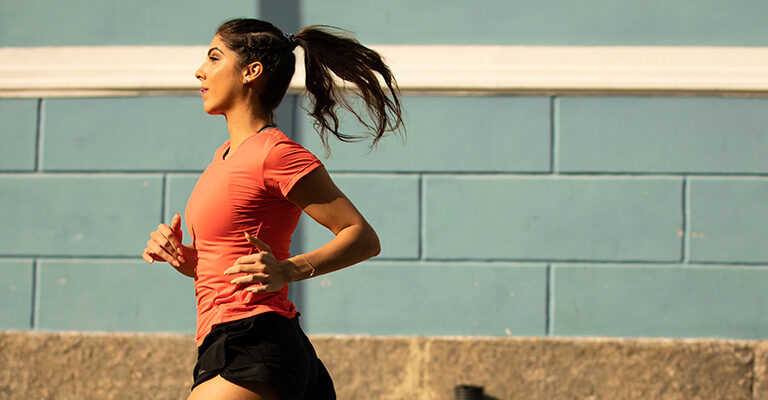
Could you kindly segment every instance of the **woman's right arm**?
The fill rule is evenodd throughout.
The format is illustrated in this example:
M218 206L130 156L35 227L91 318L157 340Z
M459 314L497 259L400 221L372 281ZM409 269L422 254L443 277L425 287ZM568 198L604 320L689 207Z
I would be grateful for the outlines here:
M169 263L179 272L188 277L195 277L195 271L197 264L197 252L192 246L182 245L181 217L177 213L172 220L171 226L164 224L160 224L157 230L151 233L151 237L142 253L142 257L146 262L151 263L155 261L164 261Z

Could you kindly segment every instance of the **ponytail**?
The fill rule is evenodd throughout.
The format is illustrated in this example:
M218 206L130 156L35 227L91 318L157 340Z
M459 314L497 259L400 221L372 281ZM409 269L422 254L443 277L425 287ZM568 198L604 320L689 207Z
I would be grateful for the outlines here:
M371 132L372 148L388 131L396 132L403 127L400 93L393 75L378 53L364 46L349 36L349 32L329 26L315 25L303 28L293 38L304 50L304 61L306 72L306 89L312 95L309 113L315 120L314 128L318 131L326 149L328 149L328 131L343 142L358 141L365 138L341 133L339 129L338 106L348 110ZM364 101L370 122L356 111L342 91L334 82L334 76L354 85L356 89L355 94ZM387 90L383 90L377 75L382 78Z
M294 35L285 35L270 23L254 19L235 19L223 23L216 32L230 49L234 50L239 56L239 67L244 67L255 61L260 61L264 68L264 83L257 95L260 103L270 115L283 99L294 73L295 57L293 50L297 45L303 47L306 79L306 88L310 95L310 107L307 111L315 120L314 126L320 137L327 152L329 149L328 138L329 132L344 142L359 141L367 137L345 134L339 131L339 106L349 111L371 132L372 148L387 133L404 131L399 88L391 72L378 53L362 45L346 31L334 27L318 25L305 27ZM354 108L343 90L335 84L334 76L354 86L353 94L363 100L367 118ZM381 87L380 76L387 90Z

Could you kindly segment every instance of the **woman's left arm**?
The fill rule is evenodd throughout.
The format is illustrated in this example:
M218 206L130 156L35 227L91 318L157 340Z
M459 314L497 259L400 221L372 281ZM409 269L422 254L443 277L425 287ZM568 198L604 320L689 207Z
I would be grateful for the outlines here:
M336 186L324 167L319 167L298 181L289 193L288 198L300 207L313 219L330 230L335 236L332 240L316 250L287 259L295 265L301 265L303 261L308 261L315 270L313 276L329 273L363 261L380 254L380 244L377 234L351 202ZM290 276L292 281L308 278L311 270L301 267L299 272Z
M247 236L248 240L262 252L256 254L242 257L224 274L250 273L250 275L235 278L231 283L238 284L262 283L245 289L256 292L270 292L278 290L288 282L301 280L335 271L349 266L375 256L381 251L378 237L373 229L345 195L335 185L325 168L321 166L309 173L298 181L289 192L287 197L301 208L313 219L333 232L335 237L320 248L280 261L275 260L268 246L254 237Z

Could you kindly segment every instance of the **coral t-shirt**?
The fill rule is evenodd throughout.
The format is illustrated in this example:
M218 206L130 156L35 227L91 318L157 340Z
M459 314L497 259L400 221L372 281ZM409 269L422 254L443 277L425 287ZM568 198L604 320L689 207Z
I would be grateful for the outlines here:
M276 292L255 294L244 290L245 285L234 285L229 282L238 275L225 276L223 272L234 264L237 258L258 252L243 236L246 231L269 245L276 259L280 260L290 258L289 245L302 210L287 199L287 195L298 180L322 164L316 157L276 128L250 135L233 151L229 151L229 140L216 150L213 160L199 177L186 206L185 218L198 258L194 281L197 304L197 324L196 339L198 347L216 324L241 319L265 312L274 312L292 319L298 311L288 297L288 284Z

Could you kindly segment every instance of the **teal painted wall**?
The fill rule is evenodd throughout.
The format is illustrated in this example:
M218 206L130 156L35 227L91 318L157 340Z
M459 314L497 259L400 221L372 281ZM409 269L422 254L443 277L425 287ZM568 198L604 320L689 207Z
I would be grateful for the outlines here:
M331 24L353 31L365 43L417 44L581 45L610 46L616 45L699 46L764 46L768 44L768 27L763 20L768 11L768 3L761 0L726 2L714 0L639 1L623 0L543 0L534 2L521 0L489 0L476 3L439 0L393 0L387 2L331 0L231 0L215 3L198 0L181 1L173 0L127 2L123 1L79 0L56 2L41 0L1 0L0 5L0 46L145 45L206 45L216 25L232 17L262 16L287 29L302 20L304 24Z
M303 301L309 311L304 323L312 333L604 336L643 336L768 338L768 319L764 310L768 296L759 282L768 271L768 169L763 156L768 150L768 125L764 119L765 99L749 98L622 96L565 96L447 97L409 96L404 100L409 128L407 142L389 137L369 156L366 145L335 145L325 163L337 182L380 232L383 250L377 261L304 283ZM300 243L310 249L332 237L305 217L300 226ZM322 154L322 147L307 118L299 122L298 139L310 149ZM485 319L478 322L477 309Z
M205 45L209 43L216 26L227 19L237 17L255 17L258 3L254 0L231 0L215 3L200 0L116 1L88 0L49 1L43 0L1 0L0 5L0 46L98 46L121 45Z
M768 295L762 284L768 276L768 135L765 98L630 96L408 96L404 98L408 133L405 140L389 136L371 153L365 144L334 144L330 158L323 159L333 178L377 229L384 249L374 261L294 285L293 292L308 333L427 335L504 335L719 337L768 339ZM138 257L151 231L183 209L196 178L227 136L224 118L205 115L197 96L60 99L0 99L0 303L0 329L193 332L195 319L193 282L164 264L145 265ZM285 3L231 2L212 10L194 2L146 2L147 14L125 5L79 2L39 9L34 2L0 2L0 46L151 44L206 44L219 21L239 15L274 15L285 28L298 23L331 23L352 29L364 42L398 44L691 45L765 46L764 3L755 1L724 4L693 2L487 2L487 7L433 1L402 3L309 1ZM289 97L279 112L282 128L321 157L324 152L309 120L297 108L297 98ZM294 251L317 247L332 237L328 231L304 217L294 238ZM132 23L101 24L113 15L133 16ZM85 14L77 24L59 16ZM28 23L55 16L52 24ZM353 133L357 128L346 121L341 127ZM184 24L166 23L182 17Z
M293 289L310 333L477 335L583 335L768 338L767 295L760 283L768 272L768 254L764 245L768 230L768 168L757 155L765 146L768 130L761 112L765 99L658 97L559 97L515 96L484 98L407 96L408 140L389 138L369 156L365 144L335 144L325 163L337 183L378 230L384 251L373 261L299 284ZM162 264L145 265L137 258L151 230L183 208L197 176L227 134L223 117L204 117L197 97L149 97L145 98L2 100L3 109L20 110L12 123L3 125L0 137L13 148L0 176L0 269L0 299L14 306L0 314L0 327L8 329L191 331L195 322L192 281ZM296 251L321 246L332 235L304 217L295 238ZM301 117L293 136L320 155L322 148L306 117ZM484 116L474 124L456 120L459 105L466 116Z
M405 0L381 1L305 0L301 12L303 19L307 24L328 24L340 26L355 32L360 40L367 43L428 44L544 45L627 46L651 45L658 46L765 46L768 42L768 26L762 22L768 11L768 3L761 0L746 0L735 2L725 2L714 0L659 0L643 1L621 0L548 0L531 1L519 0L498 0L471 2L436 0L409 1Z

